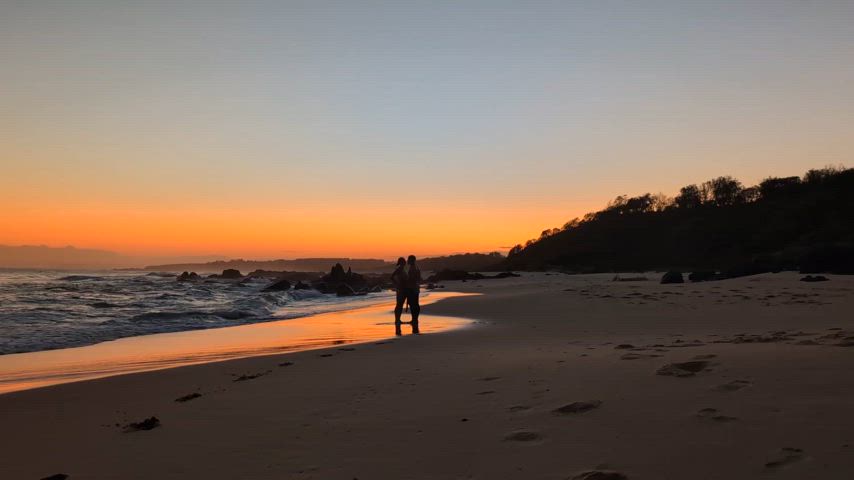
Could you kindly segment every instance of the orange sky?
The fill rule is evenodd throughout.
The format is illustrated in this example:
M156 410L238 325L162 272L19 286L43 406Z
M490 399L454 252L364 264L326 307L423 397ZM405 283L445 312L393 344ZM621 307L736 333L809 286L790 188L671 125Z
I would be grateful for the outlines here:
M809 168L850 163L854 145L854 4L785 2L770 9L760 2L692 2L626 3L617 8L607 2L547 2L529 5L516 2L249 2L212 4L94 1L88 2L4 2L0 8L0 243L98 248L136 255L220 255L250 258L321 256L395 257L407 253L427 255L504 249L606 204L618 194L673 193L684 185L730 174L751 185L767 176L801 175Z

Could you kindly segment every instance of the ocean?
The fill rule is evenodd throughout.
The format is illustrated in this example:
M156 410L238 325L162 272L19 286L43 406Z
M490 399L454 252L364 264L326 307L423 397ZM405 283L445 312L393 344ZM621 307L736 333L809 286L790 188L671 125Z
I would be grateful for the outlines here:
M283 292L262 292L263 288L272 283L270 279L252 278L239 280L206 279L199 282L178 282L174 273L111 271L86 272L19 270L0 270L0 355L83 346L126 337L232 326L294 318L388 302L394 295L390 292L371 293L366 296L341 298L311 290L294 290Z

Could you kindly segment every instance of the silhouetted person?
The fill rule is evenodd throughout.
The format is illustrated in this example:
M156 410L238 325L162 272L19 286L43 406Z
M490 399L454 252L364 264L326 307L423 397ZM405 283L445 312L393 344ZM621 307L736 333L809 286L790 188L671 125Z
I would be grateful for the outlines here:
M396 291L396 303L394 311L395 317L395 322L398 326L396 327L399 335L399 325L401 321L401 316L403 312L404 304L407 298L407 294L406 290L407 284L406 260L401 256L397 261L397 265L391 277L392 283Z
M406 286L405 290L406 298L411 312L414 334L417 329L417 324L420 312L419 296L420 294L421 273L416 263L416 258L413 254L408 257L407 265L404 269L406 276Z

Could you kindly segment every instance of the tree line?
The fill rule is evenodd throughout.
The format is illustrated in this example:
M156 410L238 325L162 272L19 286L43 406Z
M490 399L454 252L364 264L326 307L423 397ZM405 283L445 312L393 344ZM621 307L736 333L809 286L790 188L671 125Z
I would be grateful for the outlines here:
M736 275L788 269L837 273L854 273L854 170L841 167L826 167L807 171L803 177L767 178L757 185L747 187L731 176L721 176L702 183L683 186L674 197L648 193L637 196L618 196L603 209L569 221L561 227L544 230L540 237L512 247L503 267L517 269L535 269L556 268L579 272L639 271L657 269L714 270Z

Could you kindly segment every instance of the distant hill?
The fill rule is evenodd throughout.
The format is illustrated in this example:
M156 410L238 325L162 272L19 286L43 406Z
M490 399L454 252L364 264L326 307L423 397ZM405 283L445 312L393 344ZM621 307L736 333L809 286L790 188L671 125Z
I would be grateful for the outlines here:
M389 270L393 267L391 263L380 259L323 258L302 258L300 259L254 260L239 259L201 263L187 263L154 265L146 266L145 270L160 271L170 271L181 272L185 271L206 272L220 272L226 269L236 269L246 273L258 270L277 271L326 272L337 263L341 263L345 268L349 267L358 272L376 272Z
M457 254L445 256L424 258L418 261L420 267L422 271L438 271L446 269L478 272L503 270L502 263L506 258L498 252L493 252L488 254L476 253Z
M382 272L391 272L396 262L377 259L326 258L303 258L301 259L251 260L240 259L202 263L167 264L146 266L145 270L181 272L185 271L206 272L214 272L218 273L226 269L236 269L245 274L256 270L275 271L310 272L328 272L332 266L338 263L357 272L363 273ZM435 271L447 269L474 271L495 271L505 258L498 251L489 254L473 253L424 258L418 260L421 270L426 271Z
M58 248L45 246L8 246L0 245L0 268L30 268L53 269L84 269L111 268L126 265L125 259L117 253L103 250L75 248L71 246Z
M554 268L578 272L640 271L653 269L716 270L735 275L787 269L799 269L805 272L854 273L854 169L828 168L808 171L803 177L769 178L755 186L745 187L732 177L718 177L702 184L683 187L675 198L646 194L635 197L619 196L604 209L570 221L562 227L544 231L540 237L511 249L504 266L515 269L543 269Z

